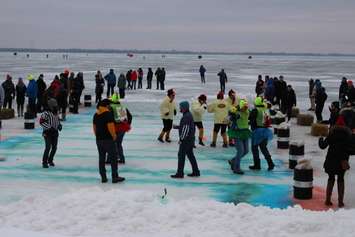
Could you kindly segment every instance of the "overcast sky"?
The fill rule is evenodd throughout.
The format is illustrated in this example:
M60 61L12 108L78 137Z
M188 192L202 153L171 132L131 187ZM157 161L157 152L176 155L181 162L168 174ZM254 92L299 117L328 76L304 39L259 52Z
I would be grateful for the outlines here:
M125 49L164 49L239 52L252 51L264 52L268 51L281 52L313 52L326 53L330 52L347 53L355 53L355 0L0 0L0 47L62 48L102 48Z

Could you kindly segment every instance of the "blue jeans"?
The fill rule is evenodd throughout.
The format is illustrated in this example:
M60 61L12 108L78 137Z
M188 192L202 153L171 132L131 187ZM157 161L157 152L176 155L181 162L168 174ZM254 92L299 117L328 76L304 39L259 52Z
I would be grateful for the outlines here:
M248 143L248 139L244 140L236 139L235 145L236 149L237 152L235 157L233 158L234 162L234 166L233 167L234 171L236 171L240 169L240 166L241 158L245 156L249 151Z

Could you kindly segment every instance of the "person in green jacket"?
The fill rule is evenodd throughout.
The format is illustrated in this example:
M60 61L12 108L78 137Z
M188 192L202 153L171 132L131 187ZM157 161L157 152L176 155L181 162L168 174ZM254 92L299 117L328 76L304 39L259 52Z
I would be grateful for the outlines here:
M249 147L248 149L249 142L248 142L251 135L251 131L249 129L249 113L247 100L241 99L236 107L232 106L229 112L230 122L231 120L231 126L229 127L228 134L230 138L235 140L236 154L234 158L232 159L231 164L234 173L239 174L244 174L240 167L240 163L242 158L249 152Z

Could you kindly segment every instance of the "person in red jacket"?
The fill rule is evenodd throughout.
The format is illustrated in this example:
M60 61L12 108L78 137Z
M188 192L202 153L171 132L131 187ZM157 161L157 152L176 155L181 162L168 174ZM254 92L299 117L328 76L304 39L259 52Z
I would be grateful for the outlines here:
M136 90L136 85L138 77L138 75L136 71L134 69L131 73L132 88L132 89Z

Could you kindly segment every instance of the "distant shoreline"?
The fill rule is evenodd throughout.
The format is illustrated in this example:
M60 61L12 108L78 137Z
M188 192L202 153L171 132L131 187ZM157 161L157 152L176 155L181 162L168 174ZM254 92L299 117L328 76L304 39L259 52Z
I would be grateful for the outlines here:
M345 57L354 57L355 54L331 53L298 53L276 52L229 52L219 52L191 51L169 50L148 50L128 49L124 50L120 49L81 49L77 48L61 49L48 49L26 48L0 48L0 52L25 53L62 53L66 54L71 53L96 53L119 54L125 54L129 53L136 54L177 54L200 55L236 55L259 56L322 56Z

